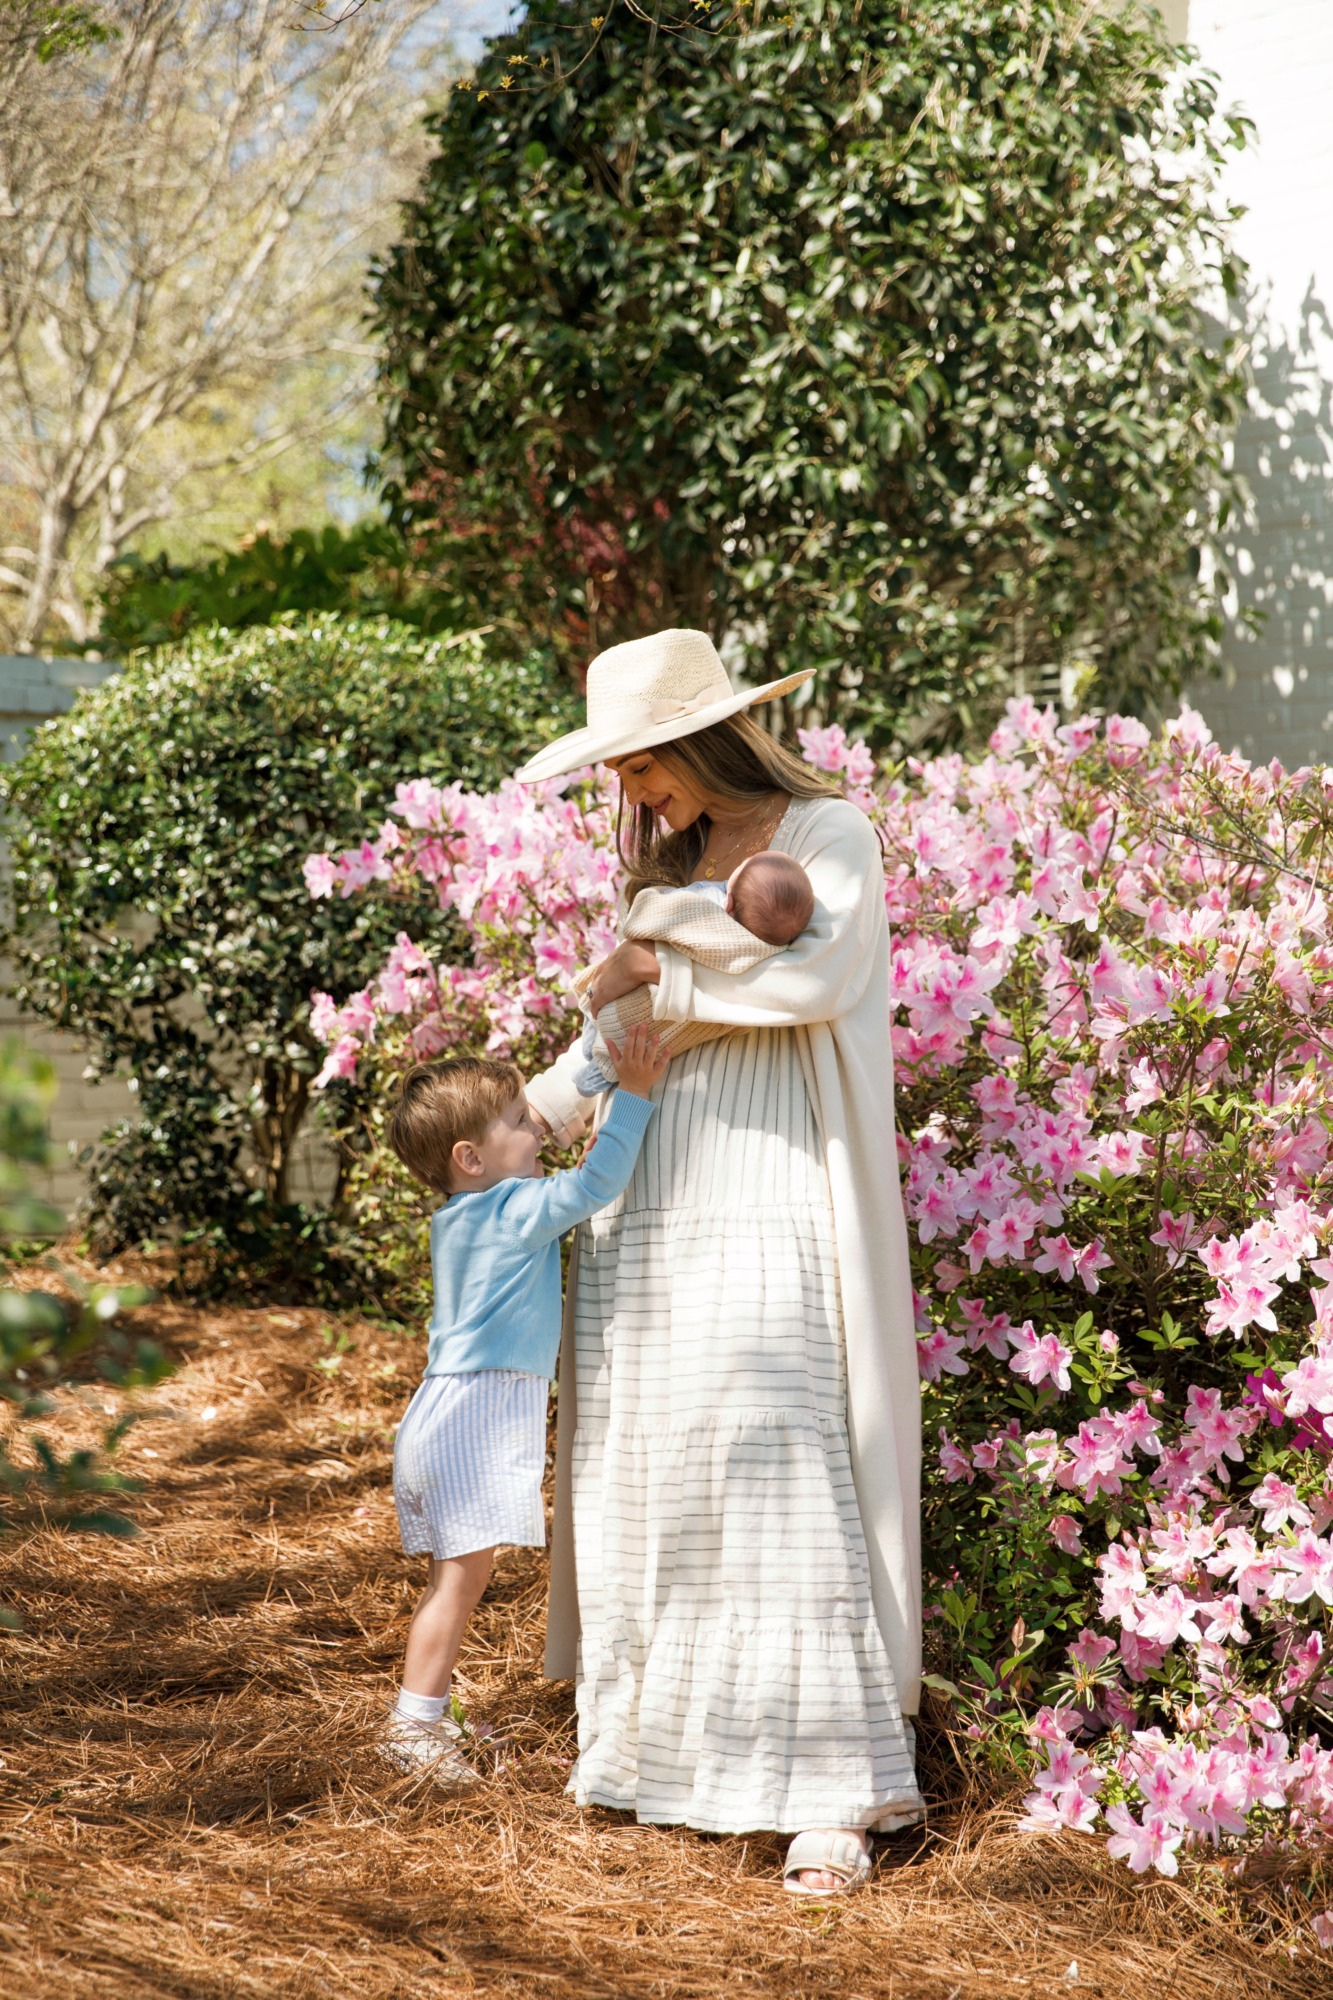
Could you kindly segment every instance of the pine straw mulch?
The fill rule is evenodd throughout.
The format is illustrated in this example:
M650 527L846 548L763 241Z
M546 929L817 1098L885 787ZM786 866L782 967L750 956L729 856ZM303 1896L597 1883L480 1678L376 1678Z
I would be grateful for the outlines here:
M13 2000L249 2000L415 2000L473 1993L564 2000L711 2000L718 1994L980 2000L1009 1993L1198 2000L1333 1996L1333 1970L1291 1920L1310 1906L1270 1894L1259 1930L1216 1871L1183 1882L1137 1881L1090 1839L1038 1840L1015 1832L1012 1801L987 1804L962 1775L941 1732L923 1731L923 1775L933 1808L929 1831L889 1841L869 1889L841 1903L800 1903L781 1894L776 1837L708 1838L576 1809L562 1794L574 1745L571 1688L539 1680L545 1561L535 1552L505 1552L462 1658L462 1689L475 1721L490 1724L485 1783L458 1800L378 1769L371 1743L392 1688L421 1568L398 1553L390 1496L391 1430L415 1382L419 1344L394 1331L312 1310L198 1310L159 1303L140 1318L183 1362L122 1450L144 1491L131 1505L143 1535L128 1544L32 1529L5 1549L0 1597L19 1608L26 1630L0 1641L4 1672L0 1993ZM90 1439L121 1399L99 1389L71 1399L63 1435Z

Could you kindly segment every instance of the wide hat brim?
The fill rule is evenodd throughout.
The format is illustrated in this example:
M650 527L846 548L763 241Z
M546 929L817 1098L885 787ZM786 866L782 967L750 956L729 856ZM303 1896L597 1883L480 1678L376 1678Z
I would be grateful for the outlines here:
M553 741L514 773L520 783L534 783L565 775L589 765L656 746L698 732L725 719L743 709L773 700L813 678L815 669L805 669L754 689L750 688L666 723L648 723L616 732L586 725Z

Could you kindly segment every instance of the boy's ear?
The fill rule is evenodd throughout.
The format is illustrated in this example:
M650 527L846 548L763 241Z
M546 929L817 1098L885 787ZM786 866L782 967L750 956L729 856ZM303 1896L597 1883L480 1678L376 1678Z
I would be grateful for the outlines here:
M450 1157L456 1171L465 1178L473 1178L485 1171L484 1164L473 1141L464 1138L453 1145Z

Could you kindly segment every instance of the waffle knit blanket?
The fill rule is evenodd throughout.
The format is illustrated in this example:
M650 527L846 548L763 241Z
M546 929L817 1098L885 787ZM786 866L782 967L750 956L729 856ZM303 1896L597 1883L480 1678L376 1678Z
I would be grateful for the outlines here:
M749 972L782 949L758 938L711 899L682 888L646 888L638 894L621 926L621 939L667 944L708 970L730 975ZM595 1027L591 1043L585 1035L585 1053L607 1083L616 1081L606 1047L607 1034L619 1048L629 1027L651 1022L659 1031L662 1044L672 1055L732 1032L727 1025L699 1021L653 1022L653 989L645 984L603 1007L593 1023L588 998L594 971L586 969L575 975L574 984L587 1022Z

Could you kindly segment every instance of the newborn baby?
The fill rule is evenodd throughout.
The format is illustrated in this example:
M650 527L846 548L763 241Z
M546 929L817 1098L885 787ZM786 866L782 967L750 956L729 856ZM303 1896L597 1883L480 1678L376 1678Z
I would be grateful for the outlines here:
M734 975L746 971L790 945L810 923L815 905L807 874L791 856L769 849L743 861L726 882L696 881L677 888L649 888L639 892L621 928L622 939L670 944L700 964ZM615 1075L606 1052L607 1039L622 1047L624 1033L638 1022L652 1020L653 990L645 985L602 1007L594 1019L588 996L594 973L585 970L574 981L586 1016L582 1048L586 1062L575 1078L578 1090L589 1097L615 1085ZM663 1047L673 1054L731 1031L719 1024L702 1022L657 1023Z

